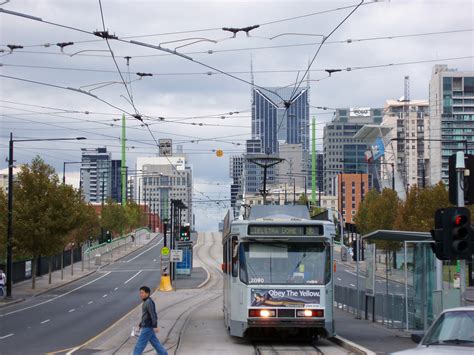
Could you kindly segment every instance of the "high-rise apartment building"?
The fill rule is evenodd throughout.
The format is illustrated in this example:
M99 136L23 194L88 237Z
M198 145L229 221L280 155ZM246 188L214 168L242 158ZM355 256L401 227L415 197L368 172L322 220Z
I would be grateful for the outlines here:
M85 201L99 203L106 200L111 196L111 153L107 152L107 148L103 147L97 148L82 148L80 175L80 185Z
M384 155L386 164L382 168L386 176L392 174L389 164L394 163L396 171L401 178L402 185L407 190L412 186L417 185L421 187L426 185L427 178L428 173L426 169L429 159L429 141L425 140L427 133L430 118L428 101L424 100L386 100L384 111L383 125L391 128L389 135L386 139L385 151Z
M161 220L171 217L171 200L181 200L187 208L182 212L181 219L182 224L189 223L192 227L194 223L192 200L193 192L192 177L192 169L187 164L185 155L177 155L167 156L137 157L135 177L132 174L133 186L133 195L136 202L147 205L151 212L158 215Z
M230 197L231 201L231 208L234 213L234 217L238 216L239 209L240 207L237 203L238 200L241 199L242 192L242 188L243 174L245 162L243 155L236 155L230 157L229 162L229 175L232 180Z
M354 138L354 136L364 125L373 124L381 124L384 111L380 108L346 108L346 109L336 109L334 119L324 127L323 142L324 168L324 192L329 195L336 195L337 189L335 182L335 177L342 172L349 174L358 173L365 173L371 175L371 180L377 176L377 166L368 164L365 160L365 153L370 147L369 143L361 139Z
M474 155L474 71L457 71L457 69L451 69L446 65L434 65L429 86L429 113L430 117L429 124L429 175L431 184L435 184L441 180L448 185L448 164L449 156L461 150Z

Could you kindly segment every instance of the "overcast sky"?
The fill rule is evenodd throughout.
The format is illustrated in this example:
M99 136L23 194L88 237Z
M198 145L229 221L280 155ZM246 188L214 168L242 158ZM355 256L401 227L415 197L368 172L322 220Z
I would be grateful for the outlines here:
M293 83L302 76L323 35L327 35L353 8L349 8L275 23L271 22L358 4L357 1L146 1L122 1L102 0L106 28L118 37L139 36L135 40L172 49L199 40L204 41L176 49L194 59L249 81L251 58L253 62L255 84L263 86L283 86ZM473 29L473 1L411 1L376 2L362 6L328 39L311 67L311 105L331 107L383 107L385 99L402 97L404 75L410 75L411 99L428 99L428 81L435 62L336 72L330 78L316 81L327 76L323 69L339 69L418 61L437 61L462 70L474 70L474 58L443 61L448 58L473 56L474 37L472 31L391 39L355 40L393 36ZM156 138L172 138L175 144L183 145L194 171L195 188L213 199L229 200L228 157L243 150L245 139L250 138L250 88L248 84L215 72L187 59L152 49L115 41L109 41L125 80L129 80L125 57L130 56L131 93L137 110L143 115L154 117L147 120ZM0 147L1 151L0 168L5 168L9 131L16 137L63 137L86 136L88 141L52 143L16 143L15 154L16 163L27 163L38 153L61 173L63 161L79 161L81 147L107 146L116 160L120 158L120 129L118 125L121 112L92 97L74 91L0 78ZM102 84L121 81L105 41L89 34L0 13L1 74L87 91L127 112L133 112L124 85L117 83L100 88ZM88 31L103 30L98 1L12 0L0 6L4 9L28 14L52 22ZM152 137L139 121L130 117L128 121L127 166L133 166L137 156L157 153ZM197 229L214 230L226 211L212 203L194 205ZM323 125L331 119L333 113L312 107L310 112L318 121L317 138L321 138ZM221 27L244 27L261 24L247 36L241 32L234 38ZM71 166L66 178L77 185L79 166ZM61 51L55 44L61 42L75 42ZM9 53L8 44L25 46ZM137 72L154 74L138 81ZM219 158L213 153L217 149L224 150L224 157ZM204 200L203 196L196 194L195 199Z

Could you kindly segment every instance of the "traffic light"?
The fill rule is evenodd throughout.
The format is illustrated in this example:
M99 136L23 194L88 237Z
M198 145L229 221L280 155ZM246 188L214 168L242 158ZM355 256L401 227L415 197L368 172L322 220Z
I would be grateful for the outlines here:
M180 229L179 241L190 241L190 226L182 226Z
M474 250L474 233L471 225L469 208L461 207L455 207L437 210L435 216L435 229L431 231L432 236L435 242L432 248L438 259L443 260L470 259Z
M106 241L107 243L111 243L112 239L112 237L110 231L107 230L106 233Z

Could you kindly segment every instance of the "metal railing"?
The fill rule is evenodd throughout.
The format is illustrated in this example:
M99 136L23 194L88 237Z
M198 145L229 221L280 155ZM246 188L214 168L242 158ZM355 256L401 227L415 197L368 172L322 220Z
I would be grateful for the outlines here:
M374 297L365 295L365 290L360 290L357 294L357 289L338 285L334 285L334 301L336 307L343 310L356 315L358 314L357 305L360 304L360 313L367 319L371 319L375 322L380 322L390 328L403 329L406 325L405 297L403 295L379 293L376 293ZM409 298L408 302L409 310L414 309L413 300ZM409 311L409 317L414 318L414 313ZM416 324L412 318L409 325ZM359 296L359 303L356 301Z
M83 260L87 262L89 271L91 268L91 260L93 260L94 266L100 266L105 261L112 262L115 254L116 255L127 249L136 246L147 244L151 238L151 232L146 228L141 228L119 238L115 238L109 243L103 243L85 248L83 250Z

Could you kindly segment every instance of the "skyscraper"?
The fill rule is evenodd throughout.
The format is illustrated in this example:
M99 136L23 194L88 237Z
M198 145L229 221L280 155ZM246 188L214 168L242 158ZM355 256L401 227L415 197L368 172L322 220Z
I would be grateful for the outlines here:
M371 124L380 124L382 121L382 114L383 110L379 108L345 108L336 110L334 119L324 127L323 142L324 166L324 193L331 195L336 195L337 187L335 184L335 177L342 172L350 174L357 173L361 173L372 174L368 171L370 167L365 161L365 153L369 149L369 145L365 140L354 138L354 136L364 125ZM369 179L370 186L373 180ZM371 178L374 176L373 172Z
M413 185L424 186L427 179L426 167L428 163L428 153L429 141L424 140L429 122L429 116L428 101L424 100L411 100L407 101L387 100L385 106L384 112L383 125L391 128L390 135L390 143L385 146L385 160L387 164L395 163L396 170L400 175L403 186L406 189ZM386 164L381 170L391 174L391 168Z
M268 154L277 154L279 151L279 143L296 144L303 144L303 150L308 151L309 147L309 89L305 86L295 91L293 87L276 88L278 87L258 88L252 87L252 139L260 139L262 143L262 152Z
M103 147L97 148L82 148L80 176L80 184L82 193L86 202L95 202L99 203L111 196L111 153L107 153L107 148Z
M474 71L457 71L457 69L449 69L447 65L434 65L429 86L429 113L430 117L429 124L429 169L430 183L435 184L441 180L448 185L448 164L449 156L461 150L474 155Z

